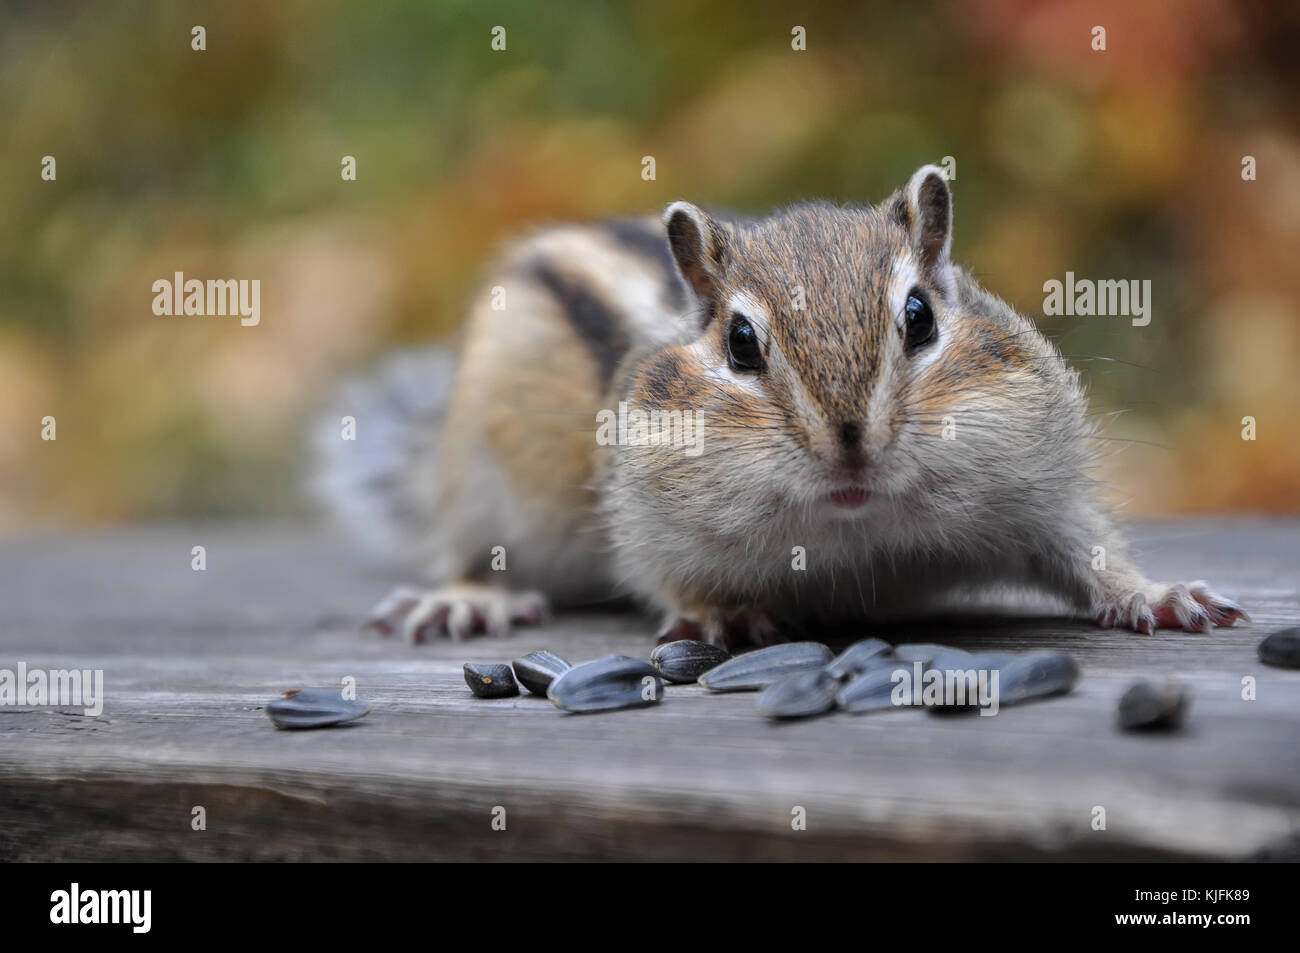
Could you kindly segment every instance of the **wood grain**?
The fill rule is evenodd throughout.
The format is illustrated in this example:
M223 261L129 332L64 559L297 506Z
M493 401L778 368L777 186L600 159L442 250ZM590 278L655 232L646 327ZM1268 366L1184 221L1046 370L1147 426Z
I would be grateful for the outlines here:
M648 654L653 625L635 614L581 613L499 640L412 646L357 633L362 612L398 580L358 563L338 541L300 529L181 527L33 538L0 544L0 667L104 669L106 702L100 718L54 708L0 708L0 860L556 859L1235 859L1300 858L1300 672L1264 667L1255 653L1263 634L1300 621L1300 524L1278 520L1148 524L1134 533L1144 563L1157 578L1208 579L1251 611L1253 624L1203 635L1116 633L1052 616L952 617L826 635L841 640L873 633L895 641L941 641L968 648L1065 649L1081 662L1085 680L1067 697L1003 710L996 718L941 718L910 710L773 725L756 715L754 695L711 695L694 686L674 686L656 708L589 716L566 715L540 699L476 700L461 680L463 661L502 661L544 647L577 662L612 652ZM261 709L280 690L337 684L348 675L374 711L354 726L315 732L277 732ZM1195 695L1188 730L1173 736L1126 735L1115 728L1115 705L1126 684L1141 676L1178 676ZM190 548L207 547L208 571L191 571ZM193 806L206 808L207 830L190 830ZM1257 700L1242 700L1242 678L1257 679ZM807 811L807 831L791 830L794 807ZM1091 829L1095 806L1106 808L1107 830ZM506 808L506 831L492 829L493 808Z

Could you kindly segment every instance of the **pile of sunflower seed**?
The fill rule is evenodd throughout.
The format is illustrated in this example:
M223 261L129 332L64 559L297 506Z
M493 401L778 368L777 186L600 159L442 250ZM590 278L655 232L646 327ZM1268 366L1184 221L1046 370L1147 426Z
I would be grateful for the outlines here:
M895 693L900 668L918 676L932 669L998 671L998 704L1007 705L1071 691L1081 675L1077 664L1067 653L975 653L937 644L902 644L895 646L877 639L866 639L835 656L826 645L816 642L785 643L735 656L704 642L681 640L657 646L647 662L619 654L573 666L550 651L535 652L506 664L465 663L464 680L476 697L500 698L518 695L520 683L532 694L546 697L560 709L572 712L594 712L658 704L662 697L664 681L677 684L697 683L714 692L759 691L758 708L763 715L776 719L802 718L841 710L858 713L896 708ZM958 704L929 705L932 711L969 711L977 706L975 697Z
M575 666L549 651L536 651L508 663L465 663L463 676L474 695L485 699L519 696L519 686L569 712L596 712L658 704L665 684L697 683L714 692L757 691L759 712L773 719L803 718L840 710L857 713L896 708L897 673L910 668L914 677L929 672L998 672L998 706L1070 692L1081 676L1078 665L1067 653L972 653L949 646L926 643L889 644L875 638L856 642L836 657L826 645L812 641L783 644L735 656L707 643L682 639L655 647L648 662L617 654ZM302 729L329 727L357 720L371 711L368 704L342 697L335 689L290 690L266 705L266 712L277 728ZM1156 683L1144 680L1133 683L1118 702L1118 723L1124 730L1177 730L1184 723L1191 699L1190 689L1175 682ZM1258 645L1261 661L1274 666L1300 669L1300 627L1273 632ZM970 711L977 703L969 698L963 703L926 704L931 712Z

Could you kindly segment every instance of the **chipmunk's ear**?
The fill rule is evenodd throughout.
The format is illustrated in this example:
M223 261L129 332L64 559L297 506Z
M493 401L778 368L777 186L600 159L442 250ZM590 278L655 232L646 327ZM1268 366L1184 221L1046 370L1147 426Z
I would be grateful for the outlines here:
M664 219L671 249L680 271L686 280L702 298L710 298L715 290L728 247L730 232L726 226L717 222L701 209L691 203L680 201L669 205L665 212Z
M925 165L918 170L892 202L890 208L890 216L908 232L927 275L947 293L951 291L953 280L950 256L953 213L951 195L945 170L936 165Z

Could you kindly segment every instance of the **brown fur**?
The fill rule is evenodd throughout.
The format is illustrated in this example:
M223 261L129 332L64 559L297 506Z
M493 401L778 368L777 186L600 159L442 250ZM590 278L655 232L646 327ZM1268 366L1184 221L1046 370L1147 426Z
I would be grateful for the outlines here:
M670 205L662 228L645 220L542 231L514 246L490 271L487 285L506 288L508 308L493 312L485 290L471 312L455 390L434 466L424 451L381 484L407 501L395 513L416 512L436 578L537 586L560 602L631 593L662 609L671 628L726 640L739 631L761 641L810 621L868 618L926 607L952 591L985 585L1037 586L1106 623L1141 628L1230 624L1242 612L1201 586L1165 587L1147 581L1134 566L1090 478L1093 430L1078 377L1029 320L987 292L950 261L952 201L943 171L926 166L878 208L805 203L752 222L717 219L684 202ZM530 609L520 600L454 584L448 591L394 600L412 633L433 624L462 635L481 617L497 632ZM642 411L673 410L698 414L705 440L692 453L664 444L596 445L596 419L624 402ZM761 352L761 367L729 361L733 310L750 322ZM908 336L905 302L913 293L931 304L935 332L926 339ZM496 546L509 553L509 573L487 573ZM841 495L846 490L866 495L846 515ZM791 553L806 550L806 568L792 567ZM1098 548L1108 557L1100 571L1091 564ZM667 270L670 251L682 277Z

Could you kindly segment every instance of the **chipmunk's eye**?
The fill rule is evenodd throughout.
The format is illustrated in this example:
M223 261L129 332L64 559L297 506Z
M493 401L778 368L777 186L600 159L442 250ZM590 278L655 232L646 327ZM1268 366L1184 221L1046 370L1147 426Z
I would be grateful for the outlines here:
M756 332L749 321L739 314L733 314L728 331L728 354L731 367L735 370L755 371L762 368L763 362L761 350Z
M914 289L908 296L904 310L904 320L905 350L911 351L923 346L935 337L936 326L931 307L919 289Z

